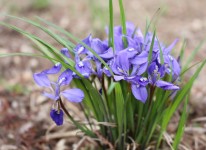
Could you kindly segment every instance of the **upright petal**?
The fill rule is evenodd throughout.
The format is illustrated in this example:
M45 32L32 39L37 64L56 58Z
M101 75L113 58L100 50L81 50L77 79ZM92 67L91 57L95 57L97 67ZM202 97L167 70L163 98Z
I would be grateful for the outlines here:
M76 50L77 54L84 54L88 53L88 51L81 43L77 45L74 49L75 52ZM90 35L81 41L83 42L83 43L90 47L91 45L92 36Z
M69 58L71 58L69 51L67 48L62 48L61 51L62 54Z
M163 50L164 55L165 54L169 54L170 52L176 44L178 41L178 39L175 39L173 42L173 43Z
M58 110L52 109L50 112L50 116L54 122L55 122L57 126L61 126L63 123L63 115L64 115L62 110L60 109L58 113Z
M178 77L181 71L180 65L179 64L177 60L175 58L172 62L172 65L173 69L172 67L174 74L176 74Z
M69 69L65 70L59 77L58 80L58 84L62 86L63 85L67 85L71 82L72 78L72 74L73 72Z
M144 103L146 102L148 95L146 87L134 84L133 83L131 89L132 87L132 92L134 96L137 100L139 100Z
M78 89L69 89L67 90L66 90L60 93L68 100L68 101L78 103L82 101L84 97L84 94L82 90Z
M100 54L105 53L105 52L108 48L109 47L100 40L101 39L96 38L94 39L92 39L91 46L92 49L98 54Z
M50 86L50 81L45 73L37 73L33 74L33 77L36 84L42 87L50 87L51 85Z
M85 78L88 78L91 74L93 71L92 65L91 64L89 60L81 60L83 61L76 62L75 69L81 73Z
M62 66L61 63L57 63L51 68L43 71L43 73L48 74L54 74L58 73L61 69Z
M119 53L116 58L117 67L118 67L123 70L124 73L127 73L128 72L130 68L129 69L130 65L129 58L128 57L128 53L126 52L119 52Z

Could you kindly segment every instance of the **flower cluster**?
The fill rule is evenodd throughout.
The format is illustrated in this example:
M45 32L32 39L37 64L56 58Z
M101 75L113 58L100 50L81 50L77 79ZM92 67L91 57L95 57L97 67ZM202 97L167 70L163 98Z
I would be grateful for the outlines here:
M108 39L102 41L98 38L94 38L90 35L82 41L85 44L78 44L73 50L74 52L75 70L80 73L83 77L88 78L92 75L96 75L100 79L104 73L108 77L112 78L116 81L125 80L131 87L132 93L136 99L144 103L145 103L148 98L148 87L158 87L167 90L179 90L179 87L173 83L164 81L166 75L172 75L172 81L175 81L179 77L181 69L177 60L170 53L177 41L176 39L171 45L167 46L160 42L159 42L157 37L153 38L153 34L149 32L144 36L139 28L138 30L132 23L127 22L126 27L127 34L125 36L122 32L122 27L118 26L114 27L114 46L109 45ZM54 94L44 93L44 95L58 102L58 101L62 95L71 102L81 102L84 97L84 93L79 89L70 89L61 92L60 87L64 85L67 85L71 82L72 78L80 78L77 74L68 69L61 74L57 82L52 82L48 79L48 75L58 73L61 69L61 64L57 63L53 68L34 74L34 81L40 86L49 87L54 89ZM61 125L63 122L63 113L60 109L54 110L51 111L51 118L55 121L57 125ZM70 59L73 58L67 48L62 48L61 53ZM107 63L111 71L105 66L101 62L88 47L89 47L101 58ZM151 55L151 59L149 60L149 55Z

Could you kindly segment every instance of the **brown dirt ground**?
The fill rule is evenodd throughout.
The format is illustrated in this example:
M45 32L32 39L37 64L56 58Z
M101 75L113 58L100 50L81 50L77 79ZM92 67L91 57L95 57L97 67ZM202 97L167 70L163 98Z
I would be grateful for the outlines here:
M88 138L84 139L78 134L73 126L69 126L55 127L53 123L48 116L52 102L41 96L41 90L32 81L32 73L39 71L51 65L48 61L41 59L15 56L11 58L0 58L0 150L12 150L53 149L57 150L64 149L70 149L88 145L95 145L92 140ZM59 48L58 44L37 29L19 21L10 20L2 14L6 13L22 17L26 17L35 20L35 16L39 16L56 24L66 29L78 37L82 38L91 33L95 36L104 37L104 29L108 22L107 3L100 0L82 0L70 1L66 0L56 1L50 1L49 5L45 8L38 8L34 3L35 0L0 0L0 21L8 21L45 39ZM132 0L124 0L127 20L134 22L138 26L142 29L144 29L146 18L151 18L159 7L163 12L157 23L157 33L161 41L167 43L171 43L175 38L179 38L180 42L176 47L178 52L181 46L183 37L187 40L186 55L185 60L198 44L202 40L206 37L206 13L205 8L206 4L206 0L164 0L146 0L142 1ZM190 113L188 122L185 129L185 134L181 144L184 145L179 149L199 150L206 149L206 108L206 96L205 75L206 69L204 69L198 78L192 91L190 102ZM0 25L0 53L23 52L36 52L35 48L31 42L21 35ZM172 122L169 129L170 136L173 136L179 116L178 112L176 116ZM206 46L203 46L195 59L197 61L203 60L206 56ZM115 24L119 24L119 13L117 0L114 0ZM72 113L78 114L78 110L76 106L67 106L72 109ZM190 71L187 76L189 77L194 73ZM77 119L81 118L80 114Z

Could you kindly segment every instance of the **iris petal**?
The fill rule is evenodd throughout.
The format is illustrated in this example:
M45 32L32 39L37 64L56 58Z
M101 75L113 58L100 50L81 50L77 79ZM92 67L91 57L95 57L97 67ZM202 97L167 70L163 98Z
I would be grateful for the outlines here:
M164 53L166 54L170 53L170 52L176 44L178 41L178 39L175 39L172 44L168 46L168 47L164 49Z
M138 86L134 84L132 84L132 92L134 96L137 100L139 100L144 103L146 102L148 95L146 87L142 86Z
M61 53L65 56L69 58L71 58L69 51L67 48L62 48L61 51Z
M43 73L48 74L54 74L58 73L61 69L62 66L61 63L57 63L51 68L43 71Z
M52 109L50 112L50 116L54 122L55 122L57 126L61 126L63 123L63 115L64 115L62 110L59 111L59 112L56 110Z
M53 100L57 100L59 98L57 98L52 94L45 92L44 91L43 95Z
M33 74L33 77L36 84L42 87L50 87L50 81L45 73L37 73Z
M84 94L82 90L78 89L69 89L67 90L66 90L60 93L68 100L68 101L78 103L82 101L84 97Z
M69 69L66 70L60 75L58 79L58 83L62 86L63 85L67 85L71 82L72 78L72 74L73 72Z
M157 81L156 82L156 86L161 88L165 90L178 90L181 89L177 86L171 83L165 81L159 80Z

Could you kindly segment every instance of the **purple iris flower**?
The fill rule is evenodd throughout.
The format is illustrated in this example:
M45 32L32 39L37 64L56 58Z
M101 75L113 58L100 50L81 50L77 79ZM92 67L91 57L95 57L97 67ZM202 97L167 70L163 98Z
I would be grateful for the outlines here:
M143 74L146 70L148 66L148 57L149 53L146 51L144 51L138 55L135 56L131 61L131 62L133 66L133 70L131 74L134 75L139 75Z
M177 60L178 59L176 59L171 55L170 54L171 51L176 44L178 40L176 39L172 44L167 47L163 49L163 56L166 69L166 71L169 75L170 74L172 70L172 74L178 76L179 76L179 75L181 71L180 65L179 64ZM159 55L158 60L160 60L160 56Z
M157 62L152 62L148 68L149 80L150 84L151 84L158 87L163 89L166 90L177 90L181 89L177 86L171 83L164 81L161 80L161 78L165 75L165 71L164 66L161 66L156 63Z
M90 59L86 59L82 60L76 59L76 62L75 69L82 74L85 78L89 78L92 73L94 72L91 64Z
M132 37L132 36L134 33L136 29L135 25L134 24L130 22L126 22L126 32L127 30L126 36ZM122 26L117 26L115 27L114 28L114 35L119 36L123 35L122 28Z
M76 54L80 55L78 54L83 54L92 55L92 53L80 43L80 44L77 45L74 49L74 50L76 53ZM91 44L92 36L90 35L88 36L84 39L81 41L89 47L91 47Z
M38 85L42 87L47 87L49 88L54 92L50 93L44 92L43 95L55 101L56 103L60 98L61 96L65 97L68 101L78 103L82 101L84 97L84 93L79 89L67 89L63 91L61 91L61 87L67 85L69 85L73 77L72 78L72 74L73 72L69 69L65 70L58 78L58 81L56 82L51 82L48 77L49 74L54 74L58 73L61 69L61 67L62 67L60 63L58 63L51 68L43 71L39 73L35 73L33 76L34 80L36 83ZM61 109L55 110L56 109L52 109L50 113L50 115L53 121L58 125L62 125L63 123L63 113Z

